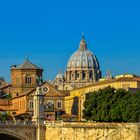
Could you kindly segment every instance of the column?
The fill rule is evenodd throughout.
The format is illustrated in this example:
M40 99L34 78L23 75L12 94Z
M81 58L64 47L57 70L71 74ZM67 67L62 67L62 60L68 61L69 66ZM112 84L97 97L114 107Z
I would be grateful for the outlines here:
M89 71L86 71L86 82L90 81L89 80Z
M80 83L82 80L82 71L80 71Z
M67 75L66 78L67 82L71 81L70 80L70 71L67 71L66 74Z
M76 73L77 72L73 71L73 79L75 82L76 78Z

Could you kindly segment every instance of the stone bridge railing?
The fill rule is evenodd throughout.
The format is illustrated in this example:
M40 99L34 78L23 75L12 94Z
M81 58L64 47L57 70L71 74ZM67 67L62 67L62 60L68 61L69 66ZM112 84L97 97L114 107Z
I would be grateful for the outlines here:
M140 123L104 123L84 122L64 122L60 121L56 122L46 122L46 124L42 126L38 126L33 124L33 123L26 121L3 121L5 122L0 121L0 134L5 134L13 136L20 139L21 140L35 140L38 138L37 135L38 132L41 132L41 136L45 137L40 140L42 140L46 139L47 140L69 139L82 140L99 140L103 139L110 140L114 139L114 140L118 139L131 140L139 140L140 136ZM39 131L37 131L38 129L39 127Z
M23 121L19 120L11 121L7 120L9 121L0 121L0 126L3 125L30 125L30 126L34 124L30 121Z
M84 140L118 140L116 139L125 140L140 140L140 123L105 123L87 122L47 122L46 125L47 138L47 140L67 139Z
M18 121L0 121L0 134L11 135L13 137L17 138L21 140L35 140L36 138L36 126L31 123L32 122Z
M46 126L44 125L37 125L33 123L30 121L21 121L15 120L17 121L0 121L0 134L9 135L12 137L14 137L21 140L42 140L42 139L38 139L38 133L40 133L43 138L43 139L44 140L45 138Z

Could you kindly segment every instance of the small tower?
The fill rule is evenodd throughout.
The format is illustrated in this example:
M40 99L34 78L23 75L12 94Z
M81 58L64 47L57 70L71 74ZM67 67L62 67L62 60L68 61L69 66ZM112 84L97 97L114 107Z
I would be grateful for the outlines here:
M39 67L31 62L30 62L28 58L26 58L24 62L20 65L16 66L17 65L13 65L11 68L11 72L12 88L12 97L14 97L22 95L24 93L37 87L38 83L37 77L39 79L41 79L43 73L43 69Z
M32 121L35 123L33 124L39 125L43 124L45 119L44 112L44 98L45 94L43 94L40 87L37 87L36 90L35 94L33 98L34 106L34 113L32 119Z
M111 70L108 70L107 72L106 79L109 79L107 80L112 79L112 77Z

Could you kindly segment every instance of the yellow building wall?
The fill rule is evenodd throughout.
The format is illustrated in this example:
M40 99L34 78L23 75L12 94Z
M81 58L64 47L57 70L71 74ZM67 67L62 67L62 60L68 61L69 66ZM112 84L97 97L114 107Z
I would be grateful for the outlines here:
M73 103L73 97L71 98L65 98L65 102L64 100L65 105L65 109L66 113L71 114L72 107Z
M79 116L79 120L83 119L82 118L82 116L83 112L82 114L84 99L85 101L85 94L90 92L97 91L100 89L102 89L109 86L116 88L114 89L118 89L123 88L123 89L134 88L140 88L140 82L138 81L121 81L109 82L106 80L107 81L96 83L98 84L94 84L87 86L77 89L74 90L70 92L70 96L65 97L65 109L66 113L70 114L73 112L71 112L74 99L75 96L79 97L79 101L78 108L79 108L78 112Z
M26 96L22 96L24 97L16 98L12 99L12 105L14 110L16 110L16 115L24 113L26 113L27 109L27 101Z

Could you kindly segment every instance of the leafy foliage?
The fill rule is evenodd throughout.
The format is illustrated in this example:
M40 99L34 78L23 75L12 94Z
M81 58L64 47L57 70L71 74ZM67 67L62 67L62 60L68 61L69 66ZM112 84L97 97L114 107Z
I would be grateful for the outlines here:
M7 113L8 112L0 112L0 121L4 121L8 120L9 116Z
M0 94L0 99L11 99L12 98L11 94L8 93L4 91L1 91Z
M84 116L83 116L86 120L90 120L104 122L136 122L140 121L140 92L132 93L129 92L122 89L117 90L113 88L109 87L106 88L102 89L101 89L97 92L95 91L91 93L87 93L86 98L84 103L84 107L85 109L83 111Z

